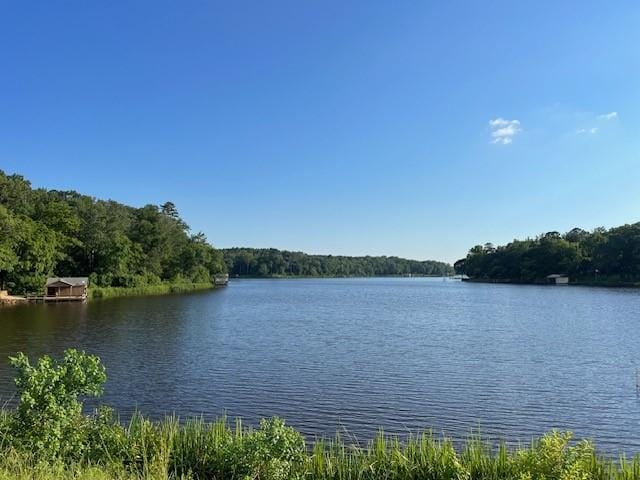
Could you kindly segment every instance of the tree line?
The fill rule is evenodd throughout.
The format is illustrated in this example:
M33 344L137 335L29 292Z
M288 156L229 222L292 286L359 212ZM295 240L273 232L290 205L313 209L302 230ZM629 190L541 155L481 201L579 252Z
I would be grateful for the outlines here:
M454 265L457 273L465 274L473 278L530 283L542 282L548 274L569 274L572 281L614 283L632 283L640 281L640 222L608 229L598 228L589 232L577 227L564 234L555 231L544 234L532 239L515 240L503 246L496 247L490 243L474 246L465 258L457 261Z
M433 275L438 276L449 275L453 273L453 268L447 263L429 260L425 261L410 260L396 257L378 256L363 256L359 257L324 255L312 255L300 252L272 249L240 248L222 249L226 266L229 273L234 276L271 277L275 276L338 277L411 275Z
M14 293L41 292L47 276L88 276L92 284L100 286L135 287L157 284L166 281L210 282L212 275L226 270L222 254L208 243L203 233L191 233L188 226L180 217L174 203L167 202L160 206L152 205L136 208L109 200L100 200L72 191L33 189L30 182L20 175L8 175L0 169L0 287L11 289Z

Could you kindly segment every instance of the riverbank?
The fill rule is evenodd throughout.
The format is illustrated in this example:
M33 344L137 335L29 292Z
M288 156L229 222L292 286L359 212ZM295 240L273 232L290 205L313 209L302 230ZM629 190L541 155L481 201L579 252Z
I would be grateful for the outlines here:
M307 279L305 280L314 279L359 279L357 278L365 279L378 278L382 279L387 278L448 278L450 277L439 275L425 275L421 274L401 275L314 275L288 275L284 274L262 275L239 275L237 274L230 278L239 279L266 279Z
M9 293L5 290L0 290L0 307L5 306L10 306L27 303L27 300L25 297L9 295Z
M640 288L640 282L627 281L623 281L611 279L593 280L578 279L570 281L569 286L599 287L614 288ZM545 281L531 282L518 281L503 279L468 278L461 281L472 283L499 284L519 285L556 286Z
M179 283L164 283L153 285L134 287L89 287L88 299L99 299L120 297L133 296L140 296L161 295L177 293L185 293L216 288L214 284L209 282L201 283L189 283L181 282Z
M87 300L135 296L150 296L183 293L212 289L216 287L214 283L187 283L182 282L178 283L164 283L153 285L134 287L89 287L87 296ZM9 307L29 303L29 300L25 297L6 295L0 296L0 307Z
M87 443L68 456L47 461L14 443L8 431L9 414L0 415L0 478L8 480L33 478L46 479L133 479L160 480L181 478L256 479L267 480L404 479L477 479L558 479L562 480L587 479L640 479L640 458L615 460L598 455L591 441L575 441L569 433L552 432L526 445L515 447L490 443L475 435L457 448L450 439L426 432L402 439L380 433L374 440L360 445L354 440L346 441L338 434L331 440L319 440L309 443L300 433L277 418L263 420L257 430L247 427L238 419L232 427L225 417L210 423L197 419L180 422L175 417L154 423L137 415L125 426L113 423L103 414L84 426Z

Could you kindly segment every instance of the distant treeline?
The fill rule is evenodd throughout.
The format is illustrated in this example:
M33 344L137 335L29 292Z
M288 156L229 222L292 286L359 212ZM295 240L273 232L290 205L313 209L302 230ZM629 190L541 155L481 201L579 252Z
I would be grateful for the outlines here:
M453 274L453 267L446 263L428 260L424 261L410 260L396 257L376 256L351 257L347 256L319 255L312 255L301 252L284 251L275 249L233 248L222 250L228 271L231 275L240 276L268 277L277 276L338 277L368 276L419 275L435 275L439 276Z
M564 234L550 232L533 239L515 240L504 246L495 247L490 243L473 247L465 259L458 260L454 265L457 272L479 279L534 283L543 281L548 274L569 274L572 281L579 281L587 283L597 283L626 284L640 281L640 222L609 229L599 228L589 232L577 227Z
M189 228L180 217L173 203L167 202L161 206L151 205L135 208L112 201L99 200L73 191L59 191L32 188L29 182L19 175L7 175L0 170L0 287L8 288L16 293L42 291L46 276L89 276L92 284L107 287L139 287L165 282L209 282L213 274L225 271L222 255L209 244L202 233L191 234Z

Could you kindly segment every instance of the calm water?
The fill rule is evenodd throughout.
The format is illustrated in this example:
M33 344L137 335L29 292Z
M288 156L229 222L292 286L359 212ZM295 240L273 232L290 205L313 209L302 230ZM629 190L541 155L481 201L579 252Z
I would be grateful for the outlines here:
M640 399L636 390L636 368L640 366L640 291L578 288L483 285L428 279L325 279L317 280L237 280L222 290L186 295L104 300L85 304L37 305L0 310L0 358L21 350L33 355L58 354L73 345L101 355L109 374L104 401L115 406L125 416L137 408L155 418L167 413L213 417L226 411L230 416L240 415L251 421L263 416L280 415L308 435L332 434L339 428L360 439L369 438L378 426L400 434L428 427L461 439L480 426L484 434L509 440L524 440L554 427L573 430L577 435L595 438L602 451L640 452ZM12 373L4 361L0 365L0 403L13 399Z

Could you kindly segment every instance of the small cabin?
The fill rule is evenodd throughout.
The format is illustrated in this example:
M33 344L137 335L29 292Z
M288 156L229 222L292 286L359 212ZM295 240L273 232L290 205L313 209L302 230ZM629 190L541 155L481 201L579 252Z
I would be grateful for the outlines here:
M216 274L214 277L214 285L217 286L223 286L228 284L229 278L229 274Z
M77 300L85 300L87 297L89 281L87 277L56 277L52 278L48 278L45 287L44 296L45 300L66 300L70 301Z
M569 283L569 276L565 274L551 274L546 277L547 281L547 283L557 285L568 285Z

